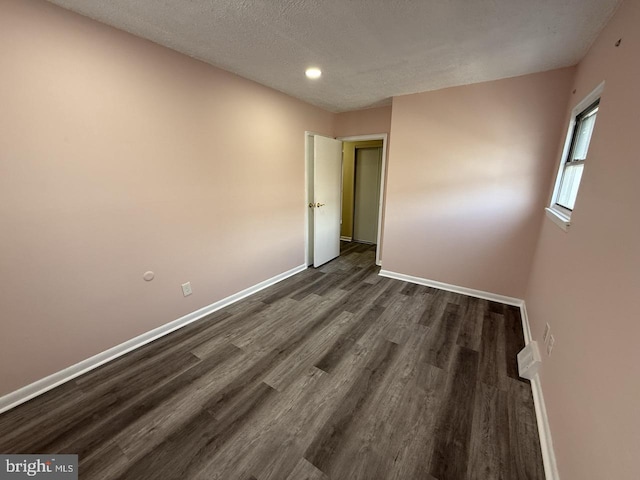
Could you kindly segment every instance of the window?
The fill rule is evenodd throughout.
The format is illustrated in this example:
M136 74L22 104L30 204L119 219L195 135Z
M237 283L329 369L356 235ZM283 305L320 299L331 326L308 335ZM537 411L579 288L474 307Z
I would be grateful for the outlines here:
M574 207L591 137L595 123L599 105L599 99L575 117L575 121L569 153L562 166L562 172L559 190L556 200L556 205L572 211Z
M603 82L573 109L571 122L569 127L562 158L550 206L546 209L549 217L566 231L570 224L571 215L574 208L587 155L599 108L600 96L604 86Z

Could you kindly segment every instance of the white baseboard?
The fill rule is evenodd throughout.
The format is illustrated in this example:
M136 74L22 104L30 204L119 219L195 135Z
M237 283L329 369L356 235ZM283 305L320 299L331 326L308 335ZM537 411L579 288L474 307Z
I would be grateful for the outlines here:
M244 298L281 281L306 269L307 265L301 265L282 273L223 299L129 340L98 354L10 393L0 397L0 414L15 407L62 384L161 337L185 326Z
M515 306L520 308L525 345L532 341L532 336L526 306L524 300L492 293L449 284L445 283L384 270L380 270L379 275L386 277L470 296ZM542 454L546 480L559 480L559 477L547 414L539 374L531 381L531 385Z
M547 413L542 390L539 373L531 381L531 386L533 397L539 434L541 450L546 480L559 480L560 478L557 466L556 460Z
M524 335L525 345L527 345L533 340L532 336L527 312L524 300L520 306L523 332Z
M424 278L407 275L386 270L380 270L379 275L386 277L408 282L431 287L443 290L483 299L520 307L524 303L522 299L515 298L474 289L458 286Z
M351 242L352 241L352 237L342 236L340 236L340 240L343 241Z
M539 373L531 381L531 386L535 410L541 449L546 480L559 480L559 474L552 440L550 427L543 395ZM533 340L525 303L520 306L525 344L528 344Z

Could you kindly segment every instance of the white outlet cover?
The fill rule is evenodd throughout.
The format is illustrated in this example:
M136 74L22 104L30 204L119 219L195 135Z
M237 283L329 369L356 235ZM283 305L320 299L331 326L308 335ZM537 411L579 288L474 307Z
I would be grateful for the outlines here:
M538 347L536 341L532 341L524 347L517 355L518 367L519 376L530 380L534 378L537 374L541 364L541 359Z
M183 296L188 296L192 294L192 290L190 282L188 282L181 285L183 293Z

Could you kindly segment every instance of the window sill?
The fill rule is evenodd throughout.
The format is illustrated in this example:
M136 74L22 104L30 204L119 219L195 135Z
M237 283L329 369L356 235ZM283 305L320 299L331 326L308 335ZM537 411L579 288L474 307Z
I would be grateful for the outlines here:
M545 208L546 216L564 231L568 232L570 225L570 218L563 214L551 208Z

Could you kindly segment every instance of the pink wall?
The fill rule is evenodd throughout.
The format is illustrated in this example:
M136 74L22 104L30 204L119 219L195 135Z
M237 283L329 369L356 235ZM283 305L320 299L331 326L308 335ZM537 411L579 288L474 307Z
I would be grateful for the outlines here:
M566 105L574 70L569 68L515 78L404 96L394 98L391 128L392 141L388 167L387 203L383 257L383 268L391 271L509 296L523 298L548 188L548 183L556 158L557 145L562 131Z
M4 394L259 282L304 263L304 130L333 133L334 115L264 87L38 0L0 0L0 207L1 211L0 258L0 394ZM179 284L191 280L194 294L183 299ZM141 278L146 269L155 271L157 278L148 284Z
M541 377L561 479L607 479L628 480L640 478L638 455L640 448L640 376L637 369L640 364L640 323L638 319L640 310L640 224L639 220L640 192L640 163L638 159L638 130L640 123L640 1L626 1L620 8L578 67L574 87L576 91L567 110L564 129L569 120L569 111L602 81L606 81L583 178L569 231L565 233L549 220L543 222L526 298L533 337L541 342L545 323L550 322L556 341L552 357L545 357ZM613 45L621 37L623 43L617 48ZM559 146L555 164L561 156Z
M335 129L335 136L340 137L381 133L389 133L391 124L391 106L387 106L347 112L336 114Z

